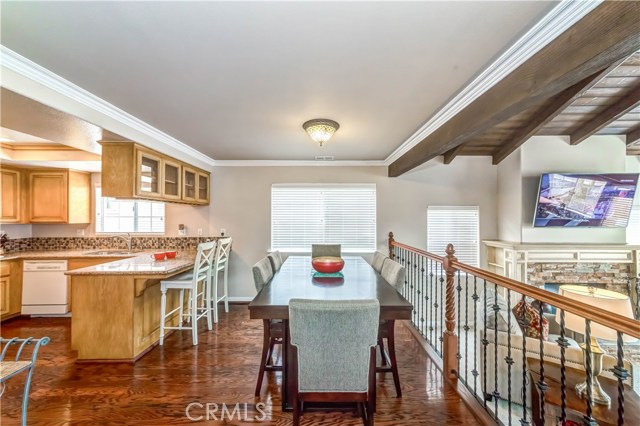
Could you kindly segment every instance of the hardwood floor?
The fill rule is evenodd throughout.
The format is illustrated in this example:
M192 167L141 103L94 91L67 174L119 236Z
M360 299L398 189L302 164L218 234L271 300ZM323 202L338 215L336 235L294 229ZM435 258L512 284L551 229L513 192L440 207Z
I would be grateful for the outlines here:
M118 364L76 364L70 346L70 320L55 318L18 319L2 325L2 337L50 336L52 343L43 347L34 374L29 404L28 425L171 425L178 424L237 425L255 424L264 425L291 425L292 413L283 413L280 408L280 373L267 373L260 398L253 397L262 343L262 321L249 319L247 305L234 305L228 314L222 313L219 324L211 332L207 331L205 321L201 322L198 347L192 346L190 332L176 332L165 341L164 348L157 347L134 365ZM479 425L473 415L445 382L441 374L404 327L398 324L396 339L399 369L403 390L403 399L396 398L393 380L390 373L378 375L378 391L376 425ZM10 379L1 401L1 425L6 426L19 424L23 377ZM360 419L351 413L304 413L302 425L361 425ZM206 404L218 404L208 406L214 417L205 422ZM220 420L223 402L228 410L225 422ZM232 421L228 419L237 402L241 404ZM189 412L194 421L187 418L186 409L193 402ZM255 406L260 403L266 404L260 411ZM248 420L244 421L246 403Z

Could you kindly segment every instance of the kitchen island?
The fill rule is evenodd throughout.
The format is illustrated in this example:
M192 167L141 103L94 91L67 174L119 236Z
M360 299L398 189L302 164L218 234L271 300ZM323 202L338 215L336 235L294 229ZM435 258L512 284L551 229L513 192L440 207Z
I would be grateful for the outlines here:
M153 260L149 253L138 253L129 258L79 269L67 272L71 279L71 288L73 304L73 314L71 319L72 347L78 354L78 362L124 362L133 363L154 347L159 341L160 301L160 281L172 276L191 269L195 260L195 253L180 253L177 258L160 261ZM178 306L178 294L167 294L167 309L171 310ZM177 325L178 313L171 320L172 325Z

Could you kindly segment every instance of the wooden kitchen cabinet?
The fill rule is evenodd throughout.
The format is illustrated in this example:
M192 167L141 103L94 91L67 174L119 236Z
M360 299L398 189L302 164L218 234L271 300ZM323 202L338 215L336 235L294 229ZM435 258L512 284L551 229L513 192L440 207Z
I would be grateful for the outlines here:
M5 169L0 170L0 189L1 193L0 216L0 222L5 223L20 223L22 219L22 193L21 172L17 170Z
M90 223L91 199L91 185L89 173L60 169L29 170L29 211L29 223Z
M210 190L209 186L210 176L211 175L198 172L197 198L196 202L203 204L209 204L209 196Z
M21 311L22 289L22 269L20 260L14 260L10 261L0 261L0 322L20 315Z
M102 157L101 190L103 196L108 197L155 200L168 202L209 205L210 173L150 149L131 142L114 142L102 141Z

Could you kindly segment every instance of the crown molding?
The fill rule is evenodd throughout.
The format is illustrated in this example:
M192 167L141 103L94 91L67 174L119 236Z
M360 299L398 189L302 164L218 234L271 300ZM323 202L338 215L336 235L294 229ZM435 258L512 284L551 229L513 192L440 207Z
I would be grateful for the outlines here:
M386 166L385 161L381 160L349 160L327 161L305 160L215 160L214 165L217 167L268 167L305 167L314 166L318 167L339 166L351 167L358 166L366 166L370 167L381 166Z
M115 121L148 137L156 143L162 144L184 153L210 166L214 165L214 160L208 156L139 119L84 89L0 44L0 63L2 67L15 73L29 80L45 87L69 99L95 111Z
M383 161L388 166L428 136L523 63L598 6L604 0L563 0L555 7L475 78L428 120L425 124L406 140Z

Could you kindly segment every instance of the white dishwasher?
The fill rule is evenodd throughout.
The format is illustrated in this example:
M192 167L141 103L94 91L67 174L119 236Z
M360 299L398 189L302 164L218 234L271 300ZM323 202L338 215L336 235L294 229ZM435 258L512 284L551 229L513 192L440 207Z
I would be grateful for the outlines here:
M67 314L69 301L67 276L64 274L67 270L67 260L37 260L35 261L24 261L23 268L23 280L22 307L21 311L23 315L62 315Z

